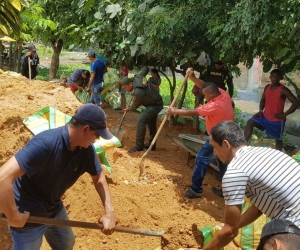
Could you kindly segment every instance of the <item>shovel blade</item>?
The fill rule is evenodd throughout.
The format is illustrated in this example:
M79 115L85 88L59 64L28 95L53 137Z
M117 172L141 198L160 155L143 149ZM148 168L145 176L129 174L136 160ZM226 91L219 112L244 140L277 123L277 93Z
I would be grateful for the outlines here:
M112 134L120 140L118 141L121 141L123 136L126 131L122 129L121 129L118 127L113 127L111 131Z

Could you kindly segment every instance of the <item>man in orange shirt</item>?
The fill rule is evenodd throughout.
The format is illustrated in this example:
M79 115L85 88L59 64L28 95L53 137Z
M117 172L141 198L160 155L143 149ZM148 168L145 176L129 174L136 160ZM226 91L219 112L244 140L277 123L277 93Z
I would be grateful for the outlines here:
M232 105L232 100L227 92L222 89L218 88L214 83L210 82L205 83L203 80L199 79L195 76L192 68L188 68L187 73L190 80L194 82L197 87L202 88L202 92L207 102L206 104L195 109L184 109L168 108L167 113L169 115L178 114L176 115L191 116L206 116L206 126L208 134L209 134L213 126L214 126L220 122L226 120L234 121L234 113ZM208 139L204 145L198 153L196 157L195 169L192 178L192 185L187 191L185 195L189 199L201 197L203 189L202 187L202 183L207 170L209 164L213 162L217 159L213 154L213 149L209 143ZM227 165L225 165L219 161L220 174L223 176L227 169ZM214 193L219 190L215 189Z

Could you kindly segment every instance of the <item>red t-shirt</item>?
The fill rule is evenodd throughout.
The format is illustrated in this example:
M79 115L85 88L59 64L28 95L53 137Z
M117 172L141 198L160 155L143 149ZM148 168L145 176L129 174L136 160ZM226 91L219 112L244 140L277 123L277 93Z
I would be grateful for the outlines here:
M119 71L120 77L127 76L128 76L129 71L128 67L124 66L120 68Z
M201 116L205 116L206 118L206 127L208 134L209 134L212 128L217 124L225 120L234 121L234 111L232 105L232 100L228 93L222 89L219 88L221 95L217 97L210 101L206 104L197 108L198 114Z
M284 85L280 84L276 89L272 90L271 89L271 85L272 87L271 83L266 89L265 94L265 102L264 117L273 122L275 122L283 120L284 119L279 119L274 117L275 114L280 113L284 111L284 106L286 98L281 98L281 92Z

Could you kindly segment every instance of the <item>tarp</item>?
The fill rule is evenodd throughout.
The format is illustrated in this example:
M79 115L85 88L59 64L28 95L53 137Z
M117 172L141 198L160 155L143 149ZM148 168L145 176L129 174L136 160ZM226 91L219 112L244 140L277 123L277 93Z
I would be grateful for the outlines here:
M264 225L270 221L270 220L267 216L263 214L257 220L250 224L240 229L238 234L233 240L235 244L239 247L244 250L251 250L256 249L259 243L262 229ZM208 226L206 227L198 229L202 232L204 239L203 247L204 246L208 244L221 228L220 226ZM243 205L242 206L242 212L245 212L252 204L249 199L245 197L245 201Z
M58 110L57 110L50 106L47 106L42 109L24 119L23 122L28 129L35 135L43 131L63 126L72 119L70 118L72 117ZM105 140L101 138L95 141L94 144L95 149L98 155L98 157L103 166L111 173L112 170L107 159L105 154L105 150L116 147L122 146L121 142L114 136L111 140Z

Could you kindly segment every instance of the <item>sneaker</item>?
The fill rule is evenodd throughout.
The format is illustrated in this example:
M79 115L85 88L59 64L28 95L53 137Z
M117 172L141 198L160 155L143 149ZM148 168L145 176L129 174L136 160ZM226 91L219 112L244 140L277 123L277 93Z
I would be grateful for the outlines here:
M191 199L197 198L201 198L202 197L202 193L198 193L194 192L190 187L190 190L189 188L185 194L185 197Z
M146 143L148 144L144 144L144 148L147 149L150 147L151 143ZM151 149L153 151L155 151L156 147L156 143L155 142Z
M224 198L223 194L222 189L218 189L214 187L212 187L212 192L218 196L222 198Z
M132 153L139 151L143 151L143 148L136 146L135 147L131 149L127 152Z

